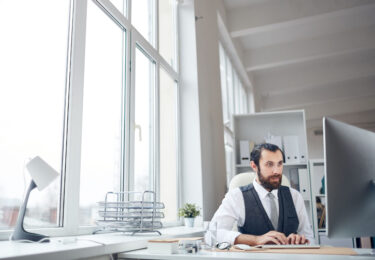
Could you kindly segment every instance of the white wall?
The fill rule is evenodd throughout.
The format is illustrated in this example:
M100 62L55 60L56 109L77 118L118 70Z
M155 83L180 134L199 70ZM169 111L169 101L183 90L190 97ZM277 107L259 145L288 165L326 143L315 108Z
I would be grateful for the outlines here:
M197 61L195 27L195 14L193 1L188 1L179 6L179 21L180 43L179 54L180 62L179 66L180 72L180 89L179 93L180 115L180 145L181 149L180 160L180 169L181 205L185 203L194 203L201 207L203 205L202 172L200 125L197 70Z
M315 129L311 128L308 128L307 131L308 152L309 159L322 159L324 155L323 152L323 135L315 135L314 132Z
M225 159L221 95L217 19L217 9L220 2L208 1L186 1L179 7L180 21L180 67L181 75L180 84L181 88L180 92L181 142L182 149L181 164L182 203L196 203L201 206L204 220L210 220L220 204L226 192L226 180ZM195 21L194 16L200 17Z
M221 202L226 191L226 170L225 165L224 134L222 112L219 49L219 34L217 24L217 12L220 2L216 1L203 1L199 0L195 2L195 8L196 16L201 18L196 21L197 64L198 74L199 101L201 145L202 165L203 199L203 216L205 220L211 219Z

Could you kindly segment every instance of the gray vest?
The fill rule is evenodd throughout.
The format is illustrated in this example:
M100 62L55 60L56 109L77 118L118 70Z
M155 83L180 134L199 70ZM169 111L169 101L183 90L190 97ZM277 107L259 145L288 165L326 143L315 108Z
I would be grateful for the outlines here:
M238 228L241 233L245 234L258 235L262 235L272 230L275 230L267 214L264 209L257 193L252 184L246 186L240 187L243 195L245 207L245 221L244 226ZM298 218L293 201L289 188L285 186L280 186L278 190L279 211L279 215L277 231L284 233L287 236L292 233L297 233L299 222Z

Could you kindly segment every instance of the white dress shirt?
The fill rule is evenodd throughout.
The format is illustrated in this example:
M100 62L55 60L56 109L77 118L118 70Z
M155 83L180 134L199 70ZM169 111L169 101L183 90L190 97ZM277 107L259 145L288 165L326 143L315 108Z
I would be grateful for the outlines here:
M210 223L209 230L206 234L206 238L212 234L216 234L216 242L227 242L234 244L236 237L240 235L240 232L233 230L234 225L242 227L245 222L245 206L242 192L239 187L229 191L226 195ZM302 196L298 191L289 187L298 218L299 224L297 231L298 234L302 234L312 243L314 243L313 233L309 221L307 213ZM270 216L270 205L267 201L267 197L268 191L254 180L253 185L269 218ZM272 190L272 194L276 197L276 202L277 212L279 211L278 194L278 190Z

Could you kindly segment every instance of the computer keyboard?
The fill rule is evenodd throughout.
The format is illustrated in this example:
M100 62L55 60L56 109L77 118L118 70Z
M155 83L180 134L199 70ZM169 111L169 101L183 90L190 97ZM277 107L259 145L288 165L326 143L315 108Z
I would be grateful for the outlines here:
M270 244L266 244L268 245L263 245L259 246L262 248L269 249L273 248L271 249L316 249L320 248L320 245L316 245L298 244L292 244L282 245Z

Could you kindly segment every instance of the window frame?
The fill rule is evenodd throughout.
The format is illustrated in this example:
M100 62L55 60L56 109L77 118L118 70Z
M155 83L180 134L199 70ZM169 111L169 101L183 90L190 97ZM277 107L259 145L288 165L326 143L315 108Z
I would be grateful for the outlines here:
M61 203L58 223L60 227L30 229L30 231L44 234L50 236L61 236L90 234L98 227L94 226L79 226L79 207L80 179L81 147L82 124L84 73L86 29L87 1L92 1L111 19L126 32L125 71L123 102L122 113L123 117L122 128L122 144L121 183L121 190L128 190L131 177L132 144L131 139L134 135L134 118L131 114L134 110L134 64L132 64L137 46L155 62L155 88L154 92L155 108L154 118L155 126L154 152L155 184L159 186L159 160L158 156L159 146L159 91L160 81L159 76L160 66L176 82L177 92L176 108L177 122L177 186L178 203L180 203L181 186L180 179L180 155L178 147L180 147L179 88L178 62L174 69L163 57L158 51L158 0L154 2L155 11L154 36L155 48L131 25L131 0L127 0L127 14L123 15L109 0L71 0L69 10L69 22L66 79L66 90L63 139L61 190ZM13 230L0 231L0 239L7 239ZM180 221L165 223L165 227L180 224ZM178 61L178 34L176 40L176 60ZM178 18L176 13L176 30L178 26Z

